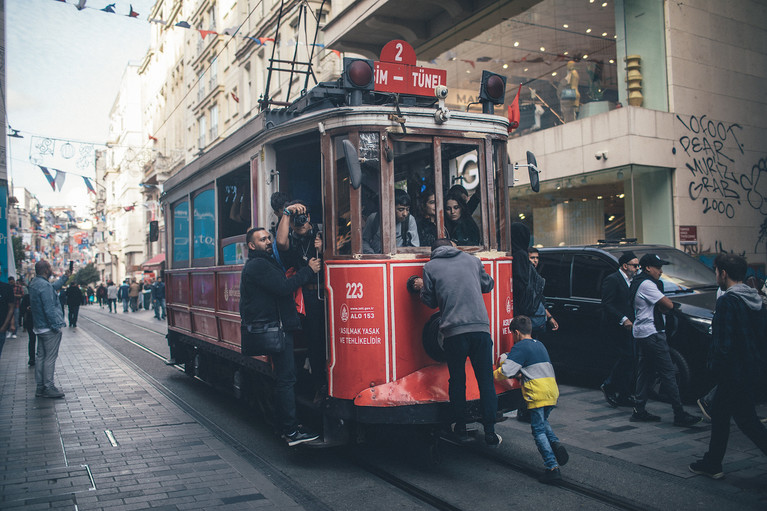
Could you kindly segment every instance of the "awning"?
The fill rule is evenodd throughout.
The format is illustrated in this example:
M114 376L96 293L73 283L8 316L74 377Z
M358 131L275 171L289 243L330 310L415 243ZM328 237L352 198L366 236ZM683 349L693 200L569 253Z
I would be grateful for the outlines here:
M152 257L143 263L142 263L141 267L145 269L148 268L161 267L165 261L165 255L163 252Z

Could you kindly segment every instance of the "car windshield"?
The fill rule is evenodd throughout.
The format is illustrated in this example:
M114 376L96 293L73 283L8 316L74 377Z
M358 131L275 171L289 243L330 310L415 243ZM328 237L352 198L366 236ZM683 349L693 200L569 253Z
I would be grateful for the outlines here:
M715 272L698 260L677 249L669 247L659 247L646 250L640 250L634 249L634 253L640 258L647 252L656 253L661 259L668 260L671 264L663 266L663 274L661 279L664 283L664 293L676 293L685 292L692 289L710 286L716 286ZM605 248L617 258L624 252L626 248L617 249Z

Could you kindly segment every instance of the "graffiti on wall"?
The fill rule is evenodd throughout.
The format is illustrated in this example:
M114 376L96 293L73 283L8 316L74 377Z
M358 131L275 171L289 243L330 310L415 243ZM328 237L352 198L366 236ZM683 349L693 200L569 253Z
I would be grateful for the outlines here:
M742 135L743 128L737 123L726 123L709 119L706 115L699 116L691 115L687 121L676 115L677 119L684 129L678 141L688 159L684 164L691 174L688 189L690 199L699 203L704 214L720 214L733 219L742 208L752 208L767 216L767 158L761 158L755 163L744 162L744 146L739 139Z

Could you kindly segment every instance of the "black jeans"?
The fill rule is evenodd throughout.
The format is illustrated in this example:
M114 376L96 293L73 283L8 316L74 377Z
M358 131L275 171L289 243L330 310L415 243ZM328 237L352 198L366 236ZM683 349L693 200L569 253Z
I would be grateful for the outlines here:
M712 426L708 452L704 456L705 461L720 466L726 451L729 437L730 425L730 419L734 418L736 424L743 433L767 456L767 428L761 423L756 414L754 402L749 396L746 389L734 384L722 383L717 387L711 407Z
M470 359L476 378L480 394L480 401L482 412L482 423L486 433L494 432L494 427L497 409L497 398L493 381L492 339L490 334L482 332L469 332L444 339L444 346L449 372L449 396L455 422L459 425L465 425L467 421L466 398L466 380L465 369L466 357Z
M68 314L69 326L74 327L76 326L78 318L80 305L76 305L78 306L69 305L68 308L69 309Z
M638 375L636 385L637 410L643 410L648 399L648 390L655 374L660 378L661 391L670 401L675 414L683 413L683 409L676 379L674 367L670 357L669 348L665 333L657 333L648 337L635 339L637 352L639 356L638 363Z
M613 351L617 356L617 360L608 376L604 382L605 387L609 390L616 393L623 398L630 396L634 390L636 359L634 347L634 340L630 331L622 327L608 328L603 332L609 343L613 347Z
M37 336L31 328L27 330L29 339L28 342L28 354L30 363L36 361L36 342Z
M285 332L285 350L281 353L271 355L275 377L273 392L274 405L276 417L276 424L283 434L293 433L297 427L295 394L296 372L294 354L294 340L292 332Z

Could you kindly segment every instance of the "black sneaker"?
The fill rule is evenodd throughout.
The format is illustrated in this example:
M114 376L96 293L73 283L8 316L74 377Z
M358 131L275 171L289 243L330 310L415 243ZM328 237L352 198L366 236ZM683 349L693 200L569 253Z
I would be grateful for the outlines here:
M559 467L556 467L550 470L546 469L543 474L539 479L540 482L546 484L558 484L561 482L562 478Z
M39 386L36 387L35 397L41 397L43 396L44 388L45 387Z
M608 405L613 408L618 408L618 403L617 396L608 390L607 386L603 383L600 387L601 390Z
M656 415L650 413L645 410L637 410L635 407L630 418L630 422L660 422L660 417Z
M487 445L492 446L496 446L500 445L502 441L502 437L498 434L494 432L487 432L489 433L485 433L485 441Z
M318 439L320 435L304 431L302 427L299 426L296 431L290 434L283 435L284 440L287 442L288 446L293 446L308 442L310 442Z
M721 464L716 466L703 460L699 460L689 465L689 470L694 473L699 475L703 475L709 477L713 479L720 479L724 477L724 474L722 470Z
M569 460L569 455L567 451L561 443L557 442L551 444L552 449L555 455L557 461L560 466L566 465Z
M697 404L702 413L706 420L711 421L711 415L710 413L711 403L704 398L697 399Z
M41 396L47 398L62 398L66 395L62 392L55 386L47 387L42 392Z
M673 425L681 427L690 427L696 425L702 421L702 417L695 416L683 411L683 412L675 415Z

